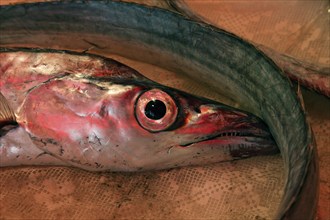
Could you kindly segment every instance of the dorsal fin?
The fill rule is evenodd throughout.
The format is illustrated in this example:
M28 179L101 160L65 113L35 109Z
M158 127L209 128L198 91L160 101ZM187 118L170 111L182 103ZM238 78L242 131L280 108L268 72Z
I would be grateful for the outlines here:
M5 126L8 125L10 125L17 124L16 119L14 112L11 107L10 107L8 102L6 98L3 96L1 92L0 93L0 129Z

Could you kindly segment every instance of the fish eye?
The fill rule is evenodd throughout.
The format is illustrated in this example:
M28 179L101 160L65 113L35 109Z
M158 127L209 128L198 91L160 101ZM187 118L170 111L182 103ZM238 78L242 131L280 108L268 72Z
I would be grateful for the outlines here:
M138 123L145 129L152 132L158 132L166 129L170 127L176 120L178 112L178 108L173 98L167 93L159 89L152 89L143 93L138 99L135 106L135 113Z

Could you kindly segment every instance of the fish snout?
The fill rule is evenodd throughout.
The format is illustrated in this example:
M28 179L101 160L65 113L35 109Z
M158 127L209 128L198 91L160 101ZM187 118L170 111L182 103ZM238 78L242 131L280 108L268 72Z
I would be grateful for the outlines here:
M225 158L228 159L228 155L230 159L237 159L260 155L266 155L280 152L273 138L269 129L262 119L252 114L229 107L226 106L210 104L211 105L204 104L199 106L198 110L190 116L190 120L182 133L193 135L195 135L195 138L180 145L182 148L194 148L202 150L200 153L201 157L206 152L211 152L207 149L219 149L215 151L212 150L212 158L216 157L215 152L220 155L227 155ZM223 158L222 156L218 158Z

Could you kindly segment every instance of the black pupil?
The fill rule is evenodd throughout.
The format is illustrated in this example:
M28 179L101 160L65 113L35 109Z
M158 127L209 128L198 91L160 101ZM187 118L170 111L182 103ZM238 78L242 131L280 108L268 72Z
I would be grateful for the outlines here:
M161 119L166 113L166 106L163 101L157 100L152 101L148 102L145 108L145 115L149 118L155 120Z

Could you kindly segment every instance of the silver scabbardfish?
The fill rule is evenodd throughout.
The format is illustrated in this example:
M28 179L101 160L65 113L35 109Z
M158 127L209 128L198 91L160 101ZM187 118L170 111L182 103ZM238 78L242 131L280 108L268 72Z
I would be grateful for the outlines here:
M188 165L205 164L279 152L266 125L257 116L206 99L200 98L162 86L149 80L130 68L110 59L105 60L95 56L77 55L55 52L27 51L23 52L0 52L0 67L2 102L2 112L12 114L3 114L0 142L1 146L1 166L34 165L70 165L93 171L123 171L156 170Z
M178 14L166 10L125 3L106 1L91 1L87 2L71 1L9 6L1 6L0 17L0 26L1 30L0 47L27 47L61 49L102 54L113 53L134 59L144 61L178 73L184 73L216 90L229 96L241 105L243 109L253 113L265 121L281 152L285 164L286 178L286 184L283 198L279 208L277 219L312 219L316 212L318 189L318 182L317 155L313 136L302 107L297 95L287 79L273 62L252 45L234 35L209 25L190 20ZM56 89L55 84L49 89Z

